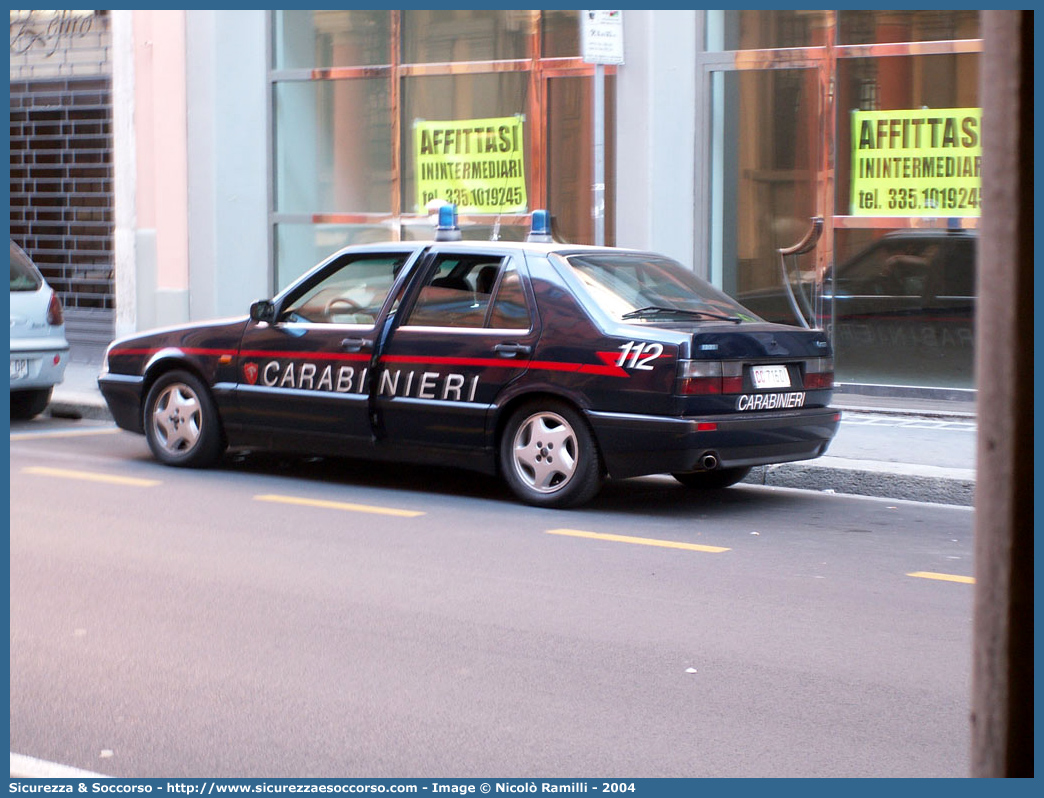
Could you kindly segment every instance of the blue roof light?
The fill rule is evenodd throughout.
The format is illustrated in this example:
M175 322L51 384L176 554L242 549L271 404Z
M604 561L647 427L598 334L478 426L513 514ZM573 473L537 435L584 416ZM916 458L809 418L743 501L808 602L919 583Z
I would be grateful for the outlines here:
M551 234L551 218L548 210L534 210L531 219L531 229L527 237L527 242L546 243L552 243L553 241Z
M462 236L457 221L456 205L447 204L439 207L438 220L435 236L435 241L456 241L461 240Z

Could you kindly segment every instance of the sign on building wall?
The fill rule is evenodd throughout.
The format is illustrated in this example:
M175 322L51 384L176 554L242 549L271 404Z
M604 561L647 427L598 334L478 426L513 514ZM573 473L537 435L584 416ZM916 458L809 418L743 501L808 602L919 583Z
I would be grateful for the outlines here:
M581 46L582 58L586 63L623 65L624 61L623 32L623 19L621 10L581 10L580 14L581 24Z
M528 204L525 179L524 156L523 115L508 117L446 121L417 120L414 124L414 139L416 174L416 210L422 214L431 200L442 200L456 205L462 213L525 213Z
M851 214L857 216L944 216L949 217L980 216L981 207L981 108L957 108L884 111L852 111Z

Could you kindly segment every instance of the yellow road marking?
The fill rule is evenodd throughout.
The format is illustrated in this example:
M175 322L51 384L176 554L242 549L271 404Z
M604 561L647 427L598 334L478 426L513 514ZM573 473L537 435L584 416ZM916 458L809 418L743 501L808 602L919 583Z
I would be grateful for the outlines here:
M917 572L908 573L907 576L920 578L969 584L975 584L975 579L972 577L939 573L931 572L925 572L921 571Z
M356 512L404 517L417 517L425 514L424 512L399 509L322 500L309 499L297 497L267 494L254 496L255 500L262 501Z
M10 440L15 441L56 438L77 437L118 433L121 429L114 427L108 427L99 429L88 429L57 431L14 433L10 433Z
M642 545L698 551L708 553L719 553L729 551L729 548L672 541L592 532L568 529L547 530L547 534L560 535Z
M82 471L43 467L27 467L22 469L24 473L38 475L123 485L143 487L152 487L162 483L158 480L144 479Z

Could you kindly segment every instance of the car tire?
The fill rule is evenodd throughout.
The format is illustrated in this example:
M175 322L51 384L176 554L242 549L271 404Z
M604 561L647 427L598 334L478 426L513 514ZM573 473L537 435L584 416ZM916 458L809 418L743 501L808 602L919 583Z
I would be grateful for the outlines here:
M518 498L530 505L552 508L574 507L591 500L600 490L603 480L603 469L596 441L584 418L572 407L562 402L549 400L525 405L513 413L505 426L500 443L500 461L502 477Z
M721 468L709 471L671 473L673 477L680 483L690 488L705 490L725 489L743 480L751 471L751 467L739 467L737 468Z
M226 446L220 420L214 403L207 388L197 377L187 372L178 370L166 373L157 379L148 392L144 410L144 427L149 448L157 459L167 465L186 467L206 467L218 461Z
M10 395L10 418L18 420L30 420L44 411L51 400L53 388L12 391Z

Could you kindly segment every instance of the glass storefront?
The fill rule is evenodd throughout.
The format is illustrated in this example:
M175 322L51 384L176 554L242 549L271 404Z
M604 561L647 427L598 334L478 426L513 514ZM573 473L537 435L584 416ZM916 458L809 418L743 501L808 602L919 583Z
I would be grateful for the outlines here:
M838 383L965 389L974 386L975 251L979 212L978 168L980 164L978 74L981 50L978 11L708 11L700 70L708 90L707 213L706 270L714 281L768 319L824 326L833 336ZM779 251L797 244L811 231L814 216L824 221L814 250L783 257Z
M965 389L973 388L976 232L978 225L978 74L982 47L978 11L760 10L702 12L696 70L697 138L694 227L700 237L694 268L769 319L825 326L834 337L838 383ZM442 200L458 204L465 238L522 239L532 210L548 208L559 239L590 244L595 234L592 217L594 68L580 58L580 25L577 11L287 10L271 12L272 240L276 289L340 246L360 242L428 237L434 208ZM605 241L615 244L617 75L614 67L605 69ZM815 246L798 255L780 256L813 231L813 219L822 220Z
M457 203L465 238L523 239L532 209L549 209L557 238L589 244L594 234L591 213L593 129L592 84L595 68L580 59L579 17L576 11L460 10L434 11L290 10L271 12L272 49L270 72L273 156L271 225L277 289L341 246L365 241L407 239L431 235L431 214L440 201ZM606 242L613 243L614 73L606 70Z

